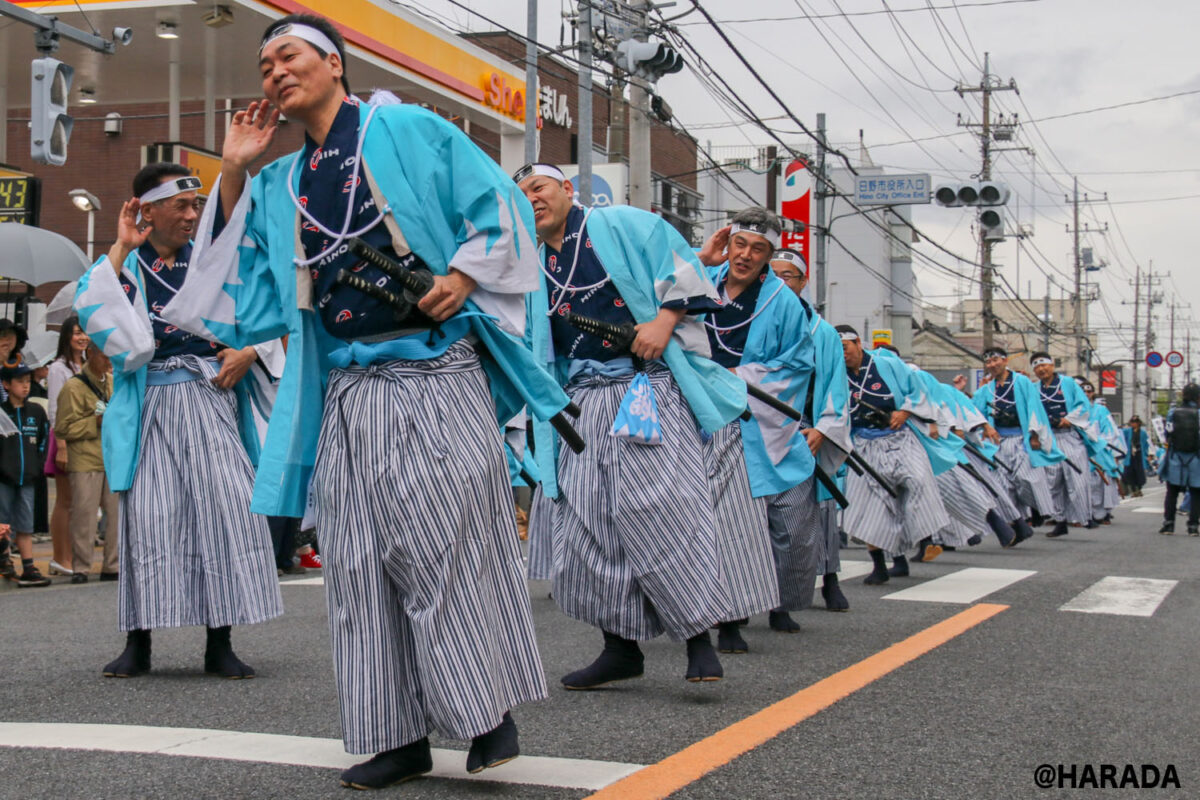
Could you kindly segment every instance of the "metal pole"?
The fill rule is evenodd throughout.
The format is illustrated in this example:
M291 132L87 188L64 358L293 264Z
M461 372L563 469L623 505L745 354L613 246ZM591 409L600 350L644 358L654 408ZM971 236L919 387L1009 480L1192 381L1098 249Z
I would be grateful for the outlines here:
M1133 351L1132 356L1133 390L1131 406L1131 415L1136 415L1139 385L1138 374L1140 361L1139 340L1140 296L1141 292L1140 275L1140 265L1135 265L1135 279L1134 283L1135 295L1135 316L1133 326Z
M629 146L629 162L630 178L629 201L632 206L649 210L652 204L651 191L651 170L650 155L651 147L650 96L648 81L638 76L630 75ZM639 40L645 40L647 19L644 0L629 0L628 6L638 17L638 26L634 36Z
M181 141L180 118L181 39L174 39L169 42L168 101L168 141L177 142Z
M817 113L817 180L815 186L814 199L816 204L815 213L816 240L814 265L815 269L812 278L816 285L816 301L818 312L826 314L827 289L826 258L826 210L825 199L827 195L826 188L826 114ZM810 255L805 253L805 259L809 259Z
M87 257L89 262L94 262L94 256L95 222L95 209L93 208L87 212Z
M1046 292L1044 300L1043 337L1043 350L1048 353L1050 348L1050 329L1051 325L1050 302L1050 281L1047 277Z
M1078 180L1075 176L1073 184L1073 237L1074 281L1073 313L1074 353L1077 365L1082 363L1082 321L1081 317L1082 297L1082 266L1080 244L1079 205Z
M593 204L592 183L592 68L592 40L590 0L579 0L579 57L580 65L578 74L577 95L579 114L579 132L577 136L577 158L579 181L577 188L580 203L589 207Z
M528 0L527 12L526 55L525 129L524 138L526 163L533 163L537 158L537 116L538 94L537 9L537 0Z
M1177 303L1173 300L1170 306L1170 317L1169 352L1174 351L1175 347L1175 314ZM1168 375L1169 379L1168 392L1168 408L1174 404L1174 385L1175 367L1168 365Z
M982 349L985 351L994 346L993 283L991 253L993 244L988 241L980 228L981 276L981 300L983 324L982 341ZM990 180L990 75L989 64L990 54L985 52L984 71L982 85L982 127L981 138L982 166L980 177L983 181Z
M205 25L205 60L206 66L204 104L204 148L216 152L216 110L215 106L216 74L217 30Z

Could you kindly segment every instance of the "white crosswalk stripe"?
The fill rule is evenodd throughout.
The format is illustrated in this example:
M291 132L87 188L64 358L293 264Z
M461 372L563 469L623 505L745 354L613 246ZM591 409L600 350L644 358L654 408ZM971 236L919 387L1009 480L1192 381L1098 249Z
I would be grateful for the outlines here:
M344 752L342 742L336 739L205 729L96 724L0 722L0 747L67 749L193 757L325 768L344 769L365 758ZM642 768L640 764L523 755L508 764L472 776L464 771L464 752L434 748L432 777L591 790L598 790Z
M1094 584L1061 607L1060 610L1086 613L1151 617L1179 581L1173 580L1129 577L1107 576Z
M882 599L963 604L972 603L989 594L993 593L1027 577L1034 575L1037 571L1023 570L983 568L966 568L885 596Z

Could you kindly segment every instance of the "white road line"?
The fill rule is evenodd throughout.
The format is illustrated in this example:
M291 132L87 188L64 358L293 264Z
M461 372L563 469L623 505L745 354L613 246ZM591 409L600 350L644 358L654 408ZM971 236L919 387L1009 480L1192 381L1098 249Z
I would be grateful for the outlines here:
M1159 606L1179 581L1171 580L1127 577L1107 576L1094 584L1061 607L1060 610L1088 613L1139 616L1148 617L1153 615Z
M871 561L851 560L842 559L841 562L841 568L838 573L839 580L847 580L868 574L872 571L873 565Z
M968 604L1036 573L1028 570L980 568L965 568L955 572L891 594L885 595L882 599Z
M1146 514L1155 514L1162 515L1163 511L1162 507L1139 507L1131 509L1131 513Z
M341 740L284 735L205 729L96 724L0 722L0 747L63 749L152 754L342 769L364 760L366 756L345 754ZM641 769L643 765L636 764L524 755L510 763L473 775L464 772L465 751L433 749L433 777L588 790L599 790Z
M322 576L318 576L316 577L304 578L280 581L280 586L324 586L324 580Z

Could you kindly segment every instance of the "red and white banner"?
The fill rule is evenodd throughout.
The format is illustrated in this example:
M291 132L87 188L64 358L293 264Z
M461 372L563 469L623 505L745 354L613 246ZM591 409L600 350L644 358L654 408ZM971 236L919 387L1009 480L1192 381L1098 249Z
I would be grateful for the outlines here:
M790 162L784 169L781 210L783 218L803 223L803 231L799 233L783 232L781 246L799 251L805 259L805 263L810 266L810 235L811 205L813 182L805 162L797 159Z

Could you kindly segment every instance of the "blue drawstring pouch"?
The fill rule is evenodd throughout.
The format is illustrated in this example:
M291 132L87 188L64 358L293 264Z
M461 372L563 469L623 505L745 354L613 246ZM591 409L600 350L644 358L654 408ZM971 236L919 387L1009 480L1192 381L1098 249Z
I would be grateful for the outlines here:
M634 376L617 412L610 435L629 439L639 444L658 445L662 444L662 432L652 385L647 375L641 371Z

